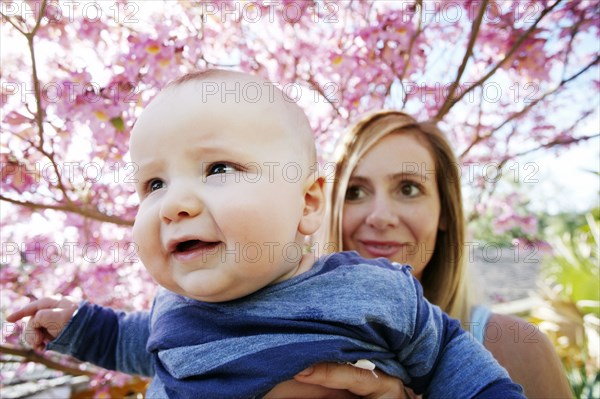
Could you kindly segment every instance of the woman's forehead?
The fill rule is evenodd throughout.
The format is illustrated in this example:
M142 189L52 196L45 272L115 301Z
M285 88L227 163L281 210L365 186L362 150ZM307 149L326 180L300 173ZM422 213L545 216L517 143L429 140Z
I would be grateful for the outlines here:
M358 160L357 165L368 163L377 163L381 165L387 164L396 166L403 163L412 163L416 162L435 163L434 155L429 143L418 130L412 130L398 131L387 134L378 139L368 148L363 153Z

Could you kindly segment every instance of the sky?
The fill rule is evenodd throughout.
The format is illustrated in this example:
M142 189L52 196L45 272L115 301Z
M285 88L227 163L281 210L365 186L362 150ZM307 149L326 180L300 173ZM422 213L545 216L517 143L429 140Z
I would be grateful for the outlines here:
M531 162L537 163L539 167L539 183L533 184L527 195L531 200L532 209L554 214L564 211L584 212L600 205L600 176L589 171L600 172L600 138L595 138L571 148L557 156L551 153L547 152L531 157ZM595 127L597 132L600 127Z

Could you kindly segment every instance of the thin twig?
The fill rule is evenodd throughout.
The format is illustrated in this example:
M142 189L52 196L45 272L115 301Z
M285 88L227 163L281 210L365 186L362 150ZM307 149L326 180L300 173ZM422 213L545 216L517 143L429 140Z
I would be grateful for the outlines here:
M566 84L576 79L592 67L600 62L600 56L597 56L596 58L576 73L570 77L561 81L555 88L545 93L541 96L524 107L520 111L516 112L510 116L499 125L491 130L485 135L478 135L459 156L458 159L463 159L472 148L477 144L491 137L510 122L523 116L531 110L535 106L548 97L558 92Z
M524 115L532 108L548 97L556 93L566 84L574 80L580 76L592 67L600 62L600 56L597 56L594 60L584 67L579 71L570 77L561 81L555 88L545 93L541 96L533 101L521 110L512 115L504 121L497 127L490 132L492 134L500 129L513 120L517 119Z
M484 0L481 5L477 17L473 22L468 44L463 57L461 64L458 69L456 77L454 81L450 86L448 95L435 117L436 120L440 120L447 113L454 103L454 95L464 73L467 64L473 53L473 49L478 36L482 21L487 8L488 0Z
M0 11L0 16L7 20L15 29L23 35L26 36L27 34L27 33L14 23L11 18Z
M401 109L404 110L406 106L408 99L408 95L406 92L403 81L410 66L410 63L412 51L417 38L422 32L422 17L423 11L422 0L418 0L416 5L419 9L417 28L414 35L411 37L407 53L405 53L404 58L404 67L401 74L398 78L405 94L403 100Z
M567 141L563 140L554 140L531 149L509 156L505 156L499 163L497 168L500 174L503 167L509 160L524 156L538 151L543 149L547 149L566 144L573 144L589 140L600 137L600 133L575 138L571 138ZM483 197L487 194L488 198L492 196L498 184L494 183L488 185L488 190L483 189L478 195L477 198L476 203L484 203ZM468 224L481 216L477 210L473 209L466 218ZM576 125L580 120L574 124Z
M558 0L551 6L543 10L540 15L536 20L515 42L504 58L497 64L484 76L472 85L461 92L459 96L452 100L447 107L439 111L435 118L437 120L441 120L455 104L459 102L465 95L469 93L477 87L481 86L485 82L500 68L506 63L535 29L541 20L557 6L562 0Z

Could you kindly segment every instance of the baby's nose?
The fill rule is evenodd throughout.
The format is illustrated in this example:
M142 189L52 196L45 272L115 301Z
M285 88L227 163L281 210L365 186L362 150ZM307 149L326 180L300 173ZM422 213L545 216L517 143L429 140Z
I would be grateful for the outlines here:
M188 187L169 187L168 191L164 197L160 211L161 218L167 223L185 218L194 217L201 213L204 207L204 205L199 195Z

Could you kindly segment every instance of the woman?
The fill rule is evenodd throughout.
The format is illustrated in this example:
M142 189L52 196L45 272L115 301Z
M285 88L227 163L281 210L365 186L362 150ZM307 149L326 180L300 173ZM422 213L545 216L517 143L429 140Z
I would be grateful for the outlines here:
M458 164L444 135L434 124L418 122L409 115L394 111L383 111L374 114L359 122L342 143L337 161L336 178L332 186L329 246L336 250L355 250L366 258L383 257L401 263L413 265L415 275L422 283L426 297L453 317L461 320L464 328L471 332L507 370L514 381L522 385L528 398L571 398L572 394L557 355L547 337L532 325L519 318L492 313L484 307L474 306L469 302L466 274L467 268L463 257L465 231ZM314 382L332 387L328 381L339 380L337 387L344 388L344 381L364 380L362 385L372 391L377 383L365 377L356 377L356 372L336 365L329 365L327 370L320 364L319 369L307 376L296 376L297 380L306 383ZM397 389L389 377L383 377L380 382L388 388L380 388L379 392Z

